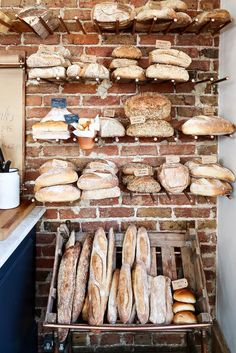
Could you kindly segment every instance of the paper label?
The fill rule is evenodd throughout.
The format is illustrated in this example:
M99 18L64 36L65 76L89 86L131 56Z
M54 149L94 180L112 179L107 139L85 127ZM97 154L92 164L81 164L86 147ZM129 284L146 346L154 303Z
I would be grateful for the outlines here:
M203 111L204 115L209 116L214 116L215 110L215 108L211 106L207 107L205 107Z
M135 156L132 161L133 162L143 162L143 158L139 156Z
M188 287L188 283L187 279L183 278L181 279L177 279L179 280L172 281L172 285L174 291L175 290L186 288Z
M207 156L202 156L202 163L205 164L217 163L217 156L215 155L209 155Z
M170 49L171 47L171 42L169 41L160 40L156 40L156 48L161 49Z
M108 109L104 110L104 114L103 112L104 117L114 117L115 115L115 110L113 109Z
M73 114L69 115L70 114L64 116L64 117L67 124L78 123L79 119L77 115L71 115Z
M137 177L140 177L149 175L149 168L145 167L147 168L141 168L134 171L134 175Z
M131 117L129 118L132 125L135 124L140 124L145 123L146 120L144 116L133 116L135 117Z
M102 170L101 169L108 171L113 170L113 167L102 163L99 163L93 162L92 169Z
M94 55L90 55L82 54L80 58L80 60L84 63L96 63L97 59L98 58Z
M166 162L169 163L179 163L180 161L180 157L178 156L173 155L169 156L166 156Z

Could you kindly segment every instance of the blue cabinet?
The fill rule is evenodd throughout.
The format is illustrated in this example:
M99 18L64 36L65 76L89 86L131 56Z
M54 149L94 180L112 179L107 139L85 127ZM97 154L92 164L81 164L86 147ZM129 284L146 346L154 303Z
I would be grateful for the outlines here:
M34 316L35 300L35 228L31 230L31 231L17 248L7 261L0 269L0 353L37 353L37 330Z

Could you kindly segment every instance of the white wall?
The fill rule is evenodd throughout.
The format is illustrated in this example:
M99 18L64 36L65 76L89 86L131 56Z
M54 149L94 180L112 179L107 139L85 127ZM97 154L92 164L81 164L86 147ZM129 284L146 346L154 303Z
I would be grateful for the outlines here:
M229 200L225 198L219 198L218 221L218 240L217 283L217 318L231 352L236 353L236 192L234 191L233 200ZM221 34L220 57L220 77L229 75L230 81L220 84L220 115L230 120L236 124L236 24L234 23ZM220 153L220 159L224 164L236 173L236 137L231 139L227 138L220 139L219 149ZM227 8L231 13L233 18L236 20L236 0L221 0L221 8Z

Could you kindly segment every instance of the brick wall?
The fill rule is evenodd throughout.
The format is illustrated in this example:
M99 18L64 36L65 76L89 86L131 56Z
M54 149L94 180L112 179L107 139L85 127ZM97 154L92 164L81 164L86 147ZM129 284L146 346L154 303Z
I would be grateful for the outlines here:
M38 176L38 168L45 160L55 157L64 158L74 161L82 168L91 158L108 158L121 166L139 156L146 162L154 166L160 165L168 154L179 155L183 163L194 156L217 154L217 141L202 138L197 141L188 136L181 136L177 143L173 140L168 143L157 143L150 139L141 139L137 142L130 138L124 138L118 143L108 139L104 145L95 147L92 151L81 151L76 143L71 140L63 143L35 143L31 136L31 126L49 111L51 97L67 97L69 110L83 117L92 117L103 112L104 108L110 107L116 109L116 117L127 124L123 109L123 104L127 97L140 92L154 91L166 94L173 104L172 113L173 119L177 121L183 118L188 118L203 112L204 106L211 105L217 107L218 99L216 89L207 84L202 84L195 87L189 83L178 85L175 90L172 84L146 84L138 86L134 84L115 84L110 88L107 98L101 99L96 93L96 85L72 82L61 87L55 84L44 83L37 86L27 86L26 113L27 138L26 147L26 187L25 196L31 197L33 186L31 182ZM87 202L78 202L71 205L66 204L58 205L48 204L46 214L38 225L37 236L37 260L36 311L40 334L44 331L42 327L49 288L54 253L55 233L57 226L66 219L71 219L77 230L92 231L102 224L107 230L111 225L116 230L125 230L130 221L143 226L150 230L177 230L195 226L199 236L211 305L214 313L215 295L215 261L216 239L216 199L209 202L200 197L193 197L194 203L191 207L183 195L173 196L171 203L164 194L157 195L155 205L150 195L132 197L124 192L121 198ZM110 55L114 47L119 44L137 44L144 54L140 64L145 68L148 62L147 55L155 46L156 39L170 40L174 47L183 50L194 59L190 69L197 70L199 79L212 74L217 77L219 38L206 35L185 34L180 36L172 34L110 35L99 36L94 30L90 22L90 9L98 0L46 0L45 4L52 8L57 14L63 13L69 27L74 33L70 35L60 32L50 35L43 44L63 45L69 48L76 59L83 53L97 55L100 62L106 65L111 61ZM100 345L124 343L129 340L130 344L149 345L164 341L163 337L158 339L154 336L111 335L98 336L82 336L78 345ZM28 55L36 51L38 46L42 41L32 33L17 34L12 33L0 37L0 51L7 48L15 50L24 49ZM219 0L184 0L189 6L189 11L193 16L199 10L219 7ZM18 10L20 5L35 4L36 0L0 0L0 4L6 11ZM86 35L76 32L77 28L73 20L74 16L81 18L90 34ZM168 336L168 342L174 344L181 343L172 336ZM137 7L146 1L141 0L132 1Z

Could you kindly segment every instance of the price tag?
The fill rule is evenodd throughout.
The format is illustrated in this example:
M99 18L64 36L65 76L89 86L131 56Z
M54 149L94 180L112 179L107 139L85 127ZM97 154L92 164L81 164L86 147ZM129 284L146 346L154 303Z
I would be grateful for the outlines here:
M203 111L204 115L209 116L214 116L215 112L215 108L211 106L207 107L205 107Z
M169 156L166 156L166 162L169 163L179 163L180 161L180 157L178 156L173 155Z
M135 117L131 117L129 118L132 125L135 124L140 124L145 123L146 120L144 116L133 116Z
M149 174L149 168L145 167L147 168L144 168L138 169L134 171L134 175L137 177L148 176Z
M139 156L135 156L132 161L133 162L143 162L143 158Z
M82 54L80 57L80 61L86 63L96 63L97 59L98 58L94 55L90 55Z
M188 283L187 279L183 278L178 280L172 281L172 287L174 291L180 289L186 288L188 287Z
M65 115L64 116L65 120L68 125L74 123L78 123L79 119L78 115L74 114L67 114Z
M115 110L113 109L108 109L104 110L104 114L103 112L104 117L114 117L115 115Z
M202 163L204 164L208 164L217 163L217 156L215 155L211 155L207 156L202 156Z
M169 41L160 40L156 40L156 48L161 49L170 49L171 47L171 42Z

